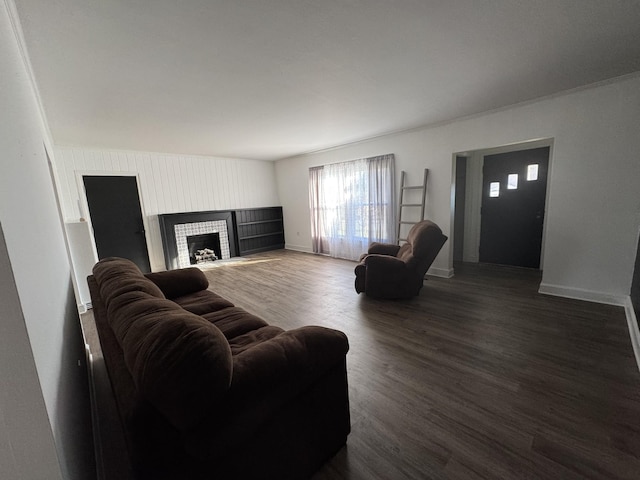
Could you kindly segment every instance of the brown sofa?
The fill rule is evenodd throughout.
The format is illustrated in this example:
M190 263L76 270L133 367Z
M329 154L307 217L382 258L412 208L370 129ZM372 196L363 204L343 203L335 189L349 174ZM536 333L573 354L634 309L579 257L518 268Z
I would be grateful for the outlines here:
M306 479L344 445L350 429L346 368L347 337L340 331L311 326L285 331L245 311L208 289L208 280L200 270L192 268L143 275L131 261L111 257L97 263L88 279L97 329L124 433L127 450L137 479Z
M409 298L417 295L422 288L425 274L448 238L435 223L425 220L414 225L408 233L406 242L403 246L373 242L370 246L367 253L362 256L359 263L355 268L355 290L359 293L364 292L367 296L390 299L399 298Z

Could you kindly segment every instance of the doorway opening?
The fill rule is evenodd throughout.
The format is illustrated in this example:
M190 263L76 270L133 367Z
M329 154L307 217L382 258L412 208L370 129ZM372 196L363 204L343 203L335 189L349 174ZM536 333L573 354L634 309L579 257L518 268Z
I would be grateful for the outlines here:
M457 153L454 157L454 233L452 257L454 262L476 263L502 265L535 269L542 269L544 254L545 213L548 190L548 175L552 149L552 138L500 147Z

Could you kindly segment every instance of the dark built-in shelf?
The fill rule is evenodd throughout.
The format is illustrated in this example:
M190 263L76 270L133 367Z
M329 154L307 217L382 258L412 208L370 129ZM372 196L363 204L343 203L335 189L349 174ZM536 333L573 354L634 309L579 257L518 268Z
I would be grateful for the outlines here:
M254 238L268 237L269 236L280 235L283 233L281 232L273 232L275 233L270 233L254 235L244 237L239 240L246 240Z
M238 225L253 225L258 224L271 223L283 220L281 219L275 219L277 220L270 219L272 220L267 220L255 221L238 223Z
M259 208L235 210L237 232L237 236L239 251L239 255L243 255L265 251L285 248L284 232L282 207L267 207L263 208Z

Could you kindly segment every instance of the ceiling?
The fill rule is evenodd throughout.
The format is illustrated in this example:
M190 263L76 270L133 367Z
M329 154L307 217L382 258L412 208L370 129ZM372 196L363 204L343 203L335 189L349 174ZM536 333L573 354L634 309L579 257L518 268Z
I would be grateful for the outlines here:
M227 0L15 0L29 55L54 142L63 145L274 160L404 130L444 122L538 98L640 70L640 0Z

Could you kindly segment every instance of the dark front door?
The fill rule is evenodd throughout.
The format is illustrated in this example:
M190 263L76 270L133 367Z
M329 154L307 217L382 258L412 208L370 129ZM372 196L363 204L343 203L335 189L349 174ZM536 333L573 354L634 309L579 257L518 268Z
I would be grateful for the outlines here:
M84 183L98 255L100 259L113 256L127 258L133 261L144 272L150 272L150 266L142 214L139 199L136 177L130 176L83 176Z
M480 262L535 268L540 268L540 259L544 216L549 153L549 147L485 156L484 160L480 247Z

